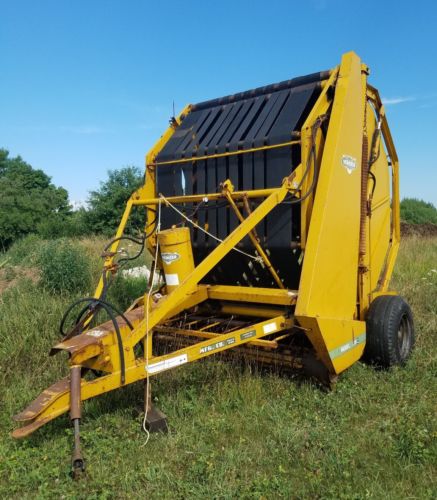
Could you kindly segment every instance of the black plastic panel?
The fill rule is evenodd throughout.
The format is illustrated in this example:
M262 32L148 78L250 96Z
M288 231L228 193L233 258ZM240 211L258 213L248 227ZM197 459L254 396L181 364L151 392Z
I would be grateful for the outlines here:
M164 162L283 143L291 140L293 131L299 130L320 92L320 82L328 76L326 72L299 78L195 105L157 157L157 162ZM261 189L279 186L285 176L289 175L300 162L300 147L287 146L264 151L185 163L157 166L158 191L168 196L211 193L220 190L220 183L229 178L237 190ZM290 242L298 237L300 230L300 210L298 205L291 206L285 202L276 208L256 229L262 245L287 287L297 288L299 277L298 252L291 250ZM269 287L275 286L270 273L258 263L236 252L231 252L203 281L213 283L236 284ZM231 208L222 201L178 206L181 210L219 238L224 239L239 223ZM192 239L194 256L197 265L218 243L198 229L192 228ZM169 208L163 208L162 227L166 228L182 222L181 217ZM254 255L255 250L248 237L237 247ZM256 208L258 201L251 201L252 209Z

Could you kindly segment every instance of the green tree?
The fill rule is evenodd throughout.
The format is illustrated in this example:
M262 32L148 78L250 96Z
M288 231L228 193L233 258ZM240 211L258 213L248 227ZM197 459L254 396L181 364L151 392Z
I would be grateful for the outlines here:
M406 222L414 224L419 224L430 223L437 224L437 209L432 203L414 198L404 198L401 202L400 206L401 214L401 219Z
M88 199L88 210L86 215L87 225L90 231L107 235L114 234L120 222L126 203L133 192L143 184L143 175L138 167L130 166L116 170L108 171L108 179L100 183L100 187L97 191L92 191ZM132 232L136 229L143 229L145 222L144 209L137 209L132 212L126 232Z
M85 208L82 207L77 210L75 210L66 217L60 218L58 214L53 214L37 225L37 231L40 236L45 239L53 239L63 237L79 237L90 233L87 223L87 212Z
M0 248L6 249L17 239L27 234L36 232L38 225L49 218L55 218L61 221L71 213L71 208L69 204L67 191L61 187L53 185L50 178L41 170L34 169L19 156L11 158L8 151L0 148Z

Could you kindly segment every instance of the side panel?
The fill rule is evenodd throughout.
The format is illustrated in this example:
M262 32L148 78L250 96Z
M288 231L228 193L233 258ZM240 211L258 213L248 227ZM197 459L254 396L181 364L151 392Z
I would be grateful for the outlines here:
M337 372L348 367L335 367L327 354L327 344L331 350L354 338L353 325L357 308L357 280L360 212L360 178L365 97L365 77L362 73L361 61L353 52L343 55L336 87L334 101L319 176L309 229L295 314L300 323L309 327L308 336L319 353L331 369ZM342 321L342 328L337 331L332 328L322 329L323 319ZM316 317L318 321L307 321Z
M388 250L390 246L391 228L391 194L390 190L391 186L390 171L382 139L380 138L378 143L379 147L378 158L372 166L370 170L375 177L375 182L369 177L368 192L368 199L371 199L371 215L369 219L368 230L368 249L370 256L370 292L378 290L378 283L385 264ZM370 105L368 103L367 113L369 138L372 138L376 125L375 117Z
M340 373L348 368L361 358L364 349L366 338L366 325L364 321L341 319L309 317L298 317L299 322L303 328L307 329L307 334L314 346L319 357L328 369L333 373Z

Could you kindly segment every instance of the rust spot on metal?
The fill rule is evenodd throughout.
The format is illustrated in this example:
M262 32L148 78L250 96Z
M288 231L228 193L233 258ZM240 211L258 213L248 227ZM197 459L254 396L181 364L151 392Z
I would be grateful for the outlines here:
M78 351L83 351L86 347L91 346L97 346L101 345L100 338L93 337L92 335L88 335L88 332L82 334L60 343L54 346L50 351L50 355L53 355L62 350L64 350L72 354L76 353ZM98 329L103 331L102 326ZM106 335L106 332L103 334Z
M54 384L44 391L26 408L21 412L14 416L13 419L18 422L23 422L31 420L35 418L48 406L59 397L66 392L69 391L69 377L65 377Z
M22 438L26 437L51 420L56 417L44 417L46 418L38 419L27 425L18 429L15 429L12 433L12 437L19 439Z
M81 366L73 366L70 371L70 417L72 420L81 418Z
M74 362L81 363L87 359L99 355L102 351L102 344L101 339L108 335L114 334L114 327L112 321L108 321L81 334L62 341L53 347L50 352L51 356L63 350L71 354L81 356ZM133 325L142 320L144 316L144 307L139 307L126 313L125 315ZM120 328L126 327L127 323L122 317L117 316L116 320Z

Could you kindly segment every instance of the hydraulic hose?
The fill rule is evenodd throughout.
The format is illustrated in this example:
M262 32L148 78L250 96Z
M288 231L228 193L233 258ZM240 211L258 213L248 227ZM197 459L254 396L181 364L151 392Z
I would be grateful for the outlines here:
M99 297L93 298L93 300L87 299L82 300L90 303L83 308L82 308L77 317L73 329L69 332L64 331L64 326L66 318L70 312L80 301L77 301L71 305L64 315L61 322L60 329L60 333L68 338L78 333L83 325L91 320L100 307L104 306L105 301L108 289L111 283L107 277L108 269L103 269L102 276L103 286ZM148 235L146 235L140 239L124 235L119 237L115 238L108 242L104 248L104 252L108 251L112 244L118 241L125 240L131 241L141 246L139 251L134 256L120 259L117 263L118 267L122 266L127 262L137 259L143 253L146 239ZM111 304L106 302L106 306L111 308L118 314L131 326L126 317ZM88 312L87 317L83 315ZM156 222L156 216L155 219L152 223Z
M69 331L68 333L64 331L64 326L67 318L71 311L79 304L85 302L89 303L82 311L77 320L75 326L77 326L82 318L83 314L93 306L98 305L106 309L110 309L122 317L132 331L133 326L127 317L114 306L105 300L93 297L85 297L77 300L70 305L64 314L61 321L60 326L60 333L64 336L69 335Z
M313 192L316 186L318 177L319 169L317 163L317 154L315 140L317 131L321 126L326 119L327 119L327 115L323 115L318 117L314 124L312 128L311 135L311 140L312 140L310 153L307 158L306 167L298 186L296 187L295 191L298 191L301 187L311 168L312 162L314 166L314 172L312 180L311 185L305 194L300 197L301 198L296 198L286 202L288 204L295 204L300 203L309 197Z
M72 309L79 304L85 302L89 302L88 308L96 303L106 311L114 327L116 334L119 353L121 374L121 380L122 386L125 382L125 364L123 343L119 325L115 316L114 312L120 315L124 320L131 330L133 330L133 326L127 317L111 304L103 300L92 297L88 297L77 300L71 304L65 313L61 321L60 330L63 335L64 333L63 327L68 316ZM76 324L72 331L74 331L78 324Z

